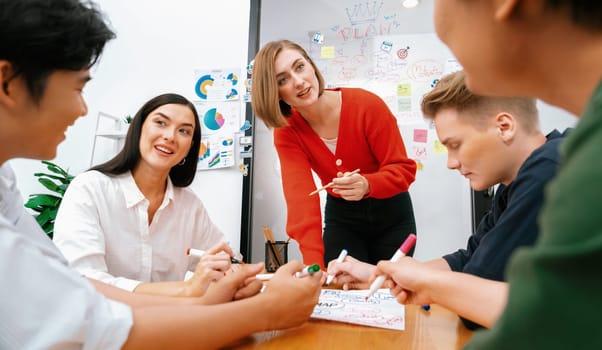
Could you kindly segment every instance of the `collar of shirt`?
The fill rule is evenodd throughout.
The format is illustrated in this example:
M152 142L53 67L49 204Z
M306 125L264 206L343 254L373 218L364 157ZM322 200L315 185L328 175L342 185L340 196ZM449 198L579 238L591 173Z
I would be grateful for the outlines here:
M123 190L127 208L130 208L135 206L146 200L143 194L137 186L133 177L130 171L129 171L117 177L118 184ZM168 205L168 203L174 199L174 187L169 176L167 180L167 185L165 195L162 203L159 209L161 209Z

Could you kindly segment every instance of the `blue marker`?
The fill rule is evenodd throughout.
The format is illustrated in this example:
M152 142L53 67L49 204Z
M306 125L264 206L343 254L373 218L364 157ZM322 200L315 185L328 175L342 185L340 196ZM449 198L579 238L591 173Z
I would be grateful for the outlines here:
M430 309L430 305L422 305L421 308L426 311L429 311Z

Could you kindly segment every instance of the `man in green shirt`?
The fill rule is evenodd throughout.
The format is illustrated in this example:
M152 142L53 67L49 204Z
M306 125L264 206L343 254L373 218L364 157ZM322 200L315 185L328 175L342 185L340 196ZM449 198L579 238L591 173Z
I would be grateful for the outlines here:
M540 235L535 247L518 249L511 259L507 272L510 288L505 309L491 330L478 332L468 345L467 349L602 349L602 270L602 150L602 2L585 0L435 0L435 25L438 35L450 48L464 68L468 88L481 95L534 96L582 117L561 148L561 163L556 177L547 188L545 202L540 219ZM392 275L395 285L393 292L401 303L412 297L413 286L407 281ZM382 262L377 266L380 274L394 271L393 263Z

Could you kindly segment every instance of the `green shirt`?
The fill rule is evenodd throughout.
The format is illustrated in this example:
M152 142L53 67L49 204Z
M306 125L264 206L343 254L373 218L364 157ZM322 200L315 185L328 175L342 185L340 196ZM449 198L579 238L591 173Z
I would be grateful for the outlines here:
M602 81L598 86L575 130L568 136L561 148L561 161L557 176L547 188L545 202L540 218L541 233L538 241L534 247L518 249L511 259L507 272L510 289L507 307L501 317L491 330L477 333L465 349L602 349Z

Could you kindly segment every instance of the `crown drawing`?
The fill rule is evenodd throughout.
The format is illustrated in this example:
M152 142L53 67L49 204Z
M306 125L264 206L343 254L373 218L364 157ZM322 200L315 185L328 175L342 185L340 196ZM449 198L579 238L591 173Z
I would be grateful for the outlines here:
M345 8L346 13L349 20L352 25L356 25L361 24L375 22L382 7L384 3L383 1L372 1L374 2L356 3L353 7L349 7Z

